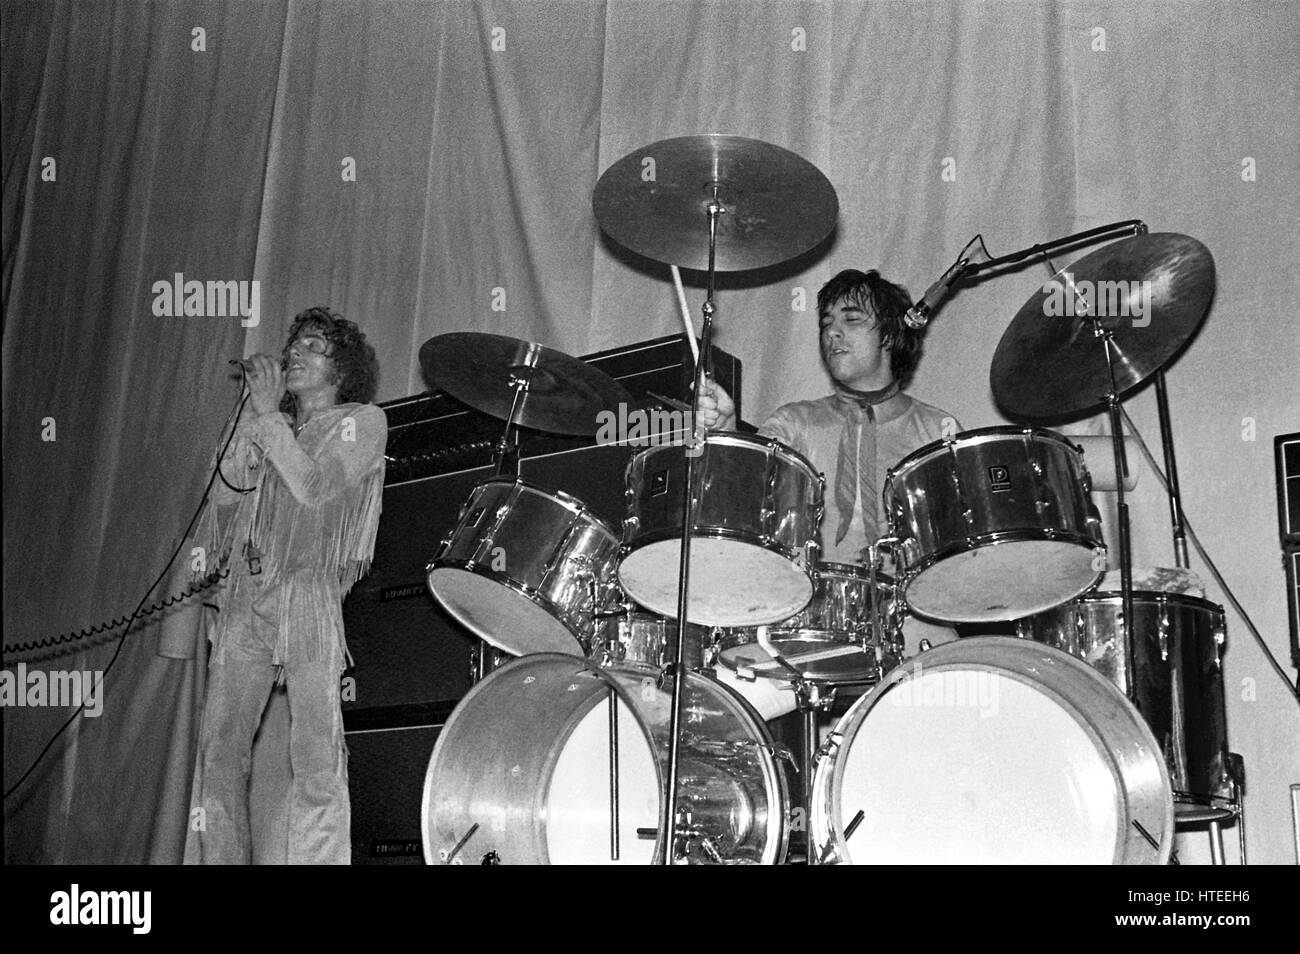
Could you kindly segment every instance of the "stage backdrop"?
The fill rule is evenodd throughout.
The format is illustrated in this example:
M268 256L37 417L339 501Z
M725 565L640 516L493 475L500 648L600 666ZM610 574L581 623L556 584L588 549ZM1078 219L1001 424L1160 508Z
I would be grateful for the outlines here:
M226 359L278 347L296 310L326 302L364 325L382 360L381 400L423 390L417 347L438 332L476 330L529 338L576 355L681 330L667 270L612 247L596 229L589 196L601 172L628 151L663 138L718 131L766 140L801 153L830 177L842 204L837 234L808 256L758 274L725 276L719 293L718 344L745 360L746 415L757 422L781 403L827 392L815 350L815 290L841 267L877 267L918 294L977 232L995 254L1128 217L1203 240L1218 262L1218 294L1202 332L1168 375L1187 513L1283 665L1288 654L1271 463L1271 437L1300 427L1295 386L1300 359L1297 129L1300 23L1292 3L787 2L145 3L115 2L6 3L3 21L3 246L4 634L6 667L103 671L116 648L101 637L70 641L54 659L14 649L129 613L166 563L202 493L217 432L239 393ZM78 720L5 804L5 861L175 861L179 859L202 675L195 661L158 655L161 634L174 657L194 648L201 596L168 621L130 633L106 680L100 714ZM1295 702L1231 610L1226 668L1230 746L1247 760L1251 860L1292 863L1287 784L1300 781L1300 720ZM1007 322L1050 273L1041 264L961 290L934 320L913 394L953 412L966 428L1004 423L989 395L988 365ZM73 709L42 706L4 712L4 786L11 788ZM1171 565L1167 510L1149 471L1133 501L1137 563ZM171 286L188 281L245 282L249 316L229 315L213 302L176 314ZM1158 438L1150 388L1128 404L1148 440ZM1207 857L1201 837L1183 840L1184 861ZM692 307L702 299L698 275L687 273ZM180 587L177 570L159 593Z

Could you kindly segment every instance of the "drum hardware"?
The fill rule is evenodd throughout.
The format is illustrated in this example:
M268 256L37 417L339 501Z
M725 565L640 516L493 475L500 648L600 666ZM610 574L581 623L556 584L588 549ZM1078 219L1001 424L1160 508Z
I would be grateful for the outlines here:
M803 733L804 770L802 778L806 821L810 814L813 803L813 788L820 744L818 736L818 715L829 711L835 699L836 688L805 679L797 670L793 670L795 674L794 681L798 710L801 714ZM812 865L823 863L813 845L810 827L806 826L808 835L807 864ZM778 661L785 662L778 656Z
M700 339L694 375L690 421L697 421L712 333L716 272L763 268L796 256L819 243L834 229L839 205L833 186L815 166L791 152L761 141L731 136L711 135L661 140L621 158L602 174L593 193L593 210L602 229L618 243L649 258L675 266L706 268L707 278ZM695 455L684 448L685 476L681 490L681 521L677 603L677 645L672 661L681 661L689 613L690 546L695 524ZM683 666L674 670L667 777L660 826L675 841L683 680ZM648 189L643 174L645 158L663 171ZM661 862L670 865L676 852L670 843L662 853ZM707 452L709 442L707 432L692 442Z
M610 828L609 833L611 862L620 860L619 831L619 785L618 698L611 686L607 697L608 719L609 798L610 806Z
M440 852L443 862L447 864L463 864L458 857L460 852L468 842L479 829L479 825L476 821L469 828L466 833L455 845L450 852Z

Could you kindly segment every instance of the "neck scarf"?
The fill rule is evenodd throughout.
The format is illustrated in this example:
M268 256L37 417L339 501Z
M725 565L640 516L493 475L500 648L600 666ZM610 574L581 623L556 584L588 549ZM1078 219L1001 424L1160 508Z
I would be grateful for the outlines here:
M889 400L900 391L895 381L885 388L873 391L863 391L836 384L837 394L847 407L846 420L839 444L836 477L835 498L840 517L836 540L837 545L848 535L856 508L860 500L867 538L874 541L879 535L877 513L878 509L876 479L877 451L875 406Z

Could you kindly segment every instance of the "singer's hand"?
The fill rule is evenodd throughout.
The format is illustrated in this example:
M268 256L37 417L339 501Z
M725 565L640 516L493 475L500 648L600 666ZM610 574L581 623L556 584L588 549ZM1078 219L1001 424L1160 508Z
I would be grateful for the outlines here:
M706 377L699 396L697 423L710 431L735 430L735 404L726 391L710 377Z
M245 380L250 392L250 403L255 414L261 415L277 411L285 391L285 378L278 359L266 354L257 354L245 360L249 367L246 373Z

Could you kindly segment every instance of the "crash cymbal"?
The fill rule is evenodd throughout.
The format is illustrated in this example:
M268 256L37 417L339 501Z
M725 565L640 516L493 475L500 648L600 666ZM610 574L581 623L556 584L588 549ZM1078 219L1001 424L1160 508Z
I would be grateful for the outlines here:
M1207 311L1215 289L1215 265L1209 250L1194 238L1176 233L1155 233L1125 238L1095 251L1058 272L1022 306L1002 336L991 364L990 382L997 404L1010 416L1046 421L1094 413L1105 406L1110 385L1103 339L1095 335L1089 310L1096 312L1103 327L1112 331L1117 359L1114 363L1117 395L1124 396L1167 365L1197 331ZM1083 301L1070 292L1071 283Z
M472 407L505 421L509 418L517 384L527 383L527 393L521 397L515 423L542 431L568 435L594 435L599 427L598 414L603 410L616 410L620 402L632 402L631 395L618 383L602 371L574 357L534 343L498 335L465 332L437 335L420 346L420 364L431 383Z
M621 245L653 260L702 271L708 268L709 226L707 210L715 182L725 212L718 216L715 270L739 271L769 266L798 256L825 238L836 225L839 204L832 184L814 165L789 150L758 140L735 136L712 134L662 140L640 148L612 164L599 179L593 194L593 210L602 229Z

